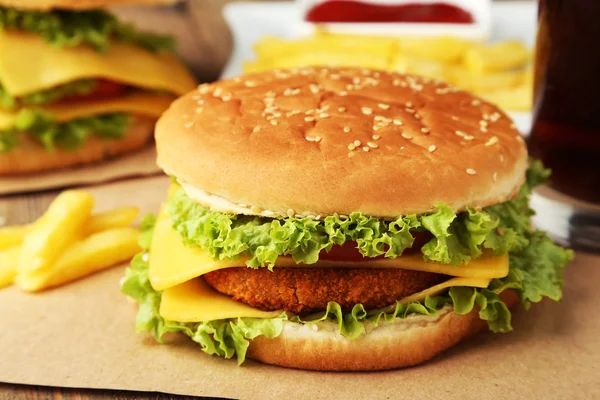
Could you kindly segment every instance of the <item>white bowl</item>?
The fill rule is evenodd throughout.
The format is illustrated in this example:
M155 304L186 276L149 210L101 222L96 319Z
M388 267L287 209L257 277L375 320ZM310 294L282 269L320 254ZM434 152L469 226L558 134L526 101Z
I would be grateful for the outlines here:
M296 34L303 36L313 34L317 25L332 33L396 36L416 36L420 37L435 36L448 36L483 42L489 38L491 31L491 0L374 0L359 0L366 3L380 4L384 5L389 4L397 5L421 3L425 4L436 3L443 3L457 6L470 12L473 16L475 22L471 24L440 23L313 23L305 21L305 16L312 7L325 1L323 0L296 0L296 5L301 16L301 20L296 28Z

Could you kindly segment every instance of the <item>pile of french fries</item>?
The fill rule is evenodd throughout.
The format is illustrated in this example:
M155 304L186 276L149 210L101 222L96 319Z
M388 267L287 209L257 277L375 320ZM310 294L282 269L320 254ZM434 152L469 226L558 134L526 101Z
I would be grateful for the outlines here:
M136 207L124 207L92 215L95 200L90 193L79 190L70 190L62 193L54 200L44 215L32 224L21 226L0 227L0 288L16 283L21 289L32 293L67 283L85 276L127 261L140 251L138 243L138 230L130 226L140 213Z
M334 34L319 30L314 36L295 40L266 37L255 44L256 61L244 63L244 72L250 72L315 65L354 66L395 71L437 78L475 93L507 110L520 111L530 111L532 107L533 92L532 52L519 41L506 41L489 45L448 37L420 38L395 38L390 37Z

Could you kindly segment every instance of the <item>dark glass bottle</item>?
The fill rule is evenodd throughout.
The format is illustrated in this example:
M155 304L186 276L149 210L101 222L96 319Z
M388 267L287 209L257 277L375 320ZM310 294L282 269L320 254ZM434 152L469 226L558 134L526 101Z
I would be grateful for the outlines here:
M535 100L534 123L528 144L531 155L542 160L553 171L550 186L558 191L583 201L600 203L600 0L540 0L535 67Z

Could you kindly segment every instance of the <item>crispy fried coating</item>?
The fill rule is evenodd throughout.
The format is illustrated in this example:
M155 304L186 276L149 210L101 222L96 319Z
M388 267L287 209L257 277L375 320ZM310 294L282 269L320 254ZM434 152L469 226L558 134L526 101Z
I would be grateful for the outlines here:
M207 283L220 292L252 306L264 310L284 310L299 314L304 314L324 310L330 300L339 303L344 310L349 310L356 304L361 303L367 309L379 308L387 306L404 297L425 289L448 279L445 275L416 271L397 269L371 268L274 268L272 272L266 268L254 269L240 267L213 271L203 276Z

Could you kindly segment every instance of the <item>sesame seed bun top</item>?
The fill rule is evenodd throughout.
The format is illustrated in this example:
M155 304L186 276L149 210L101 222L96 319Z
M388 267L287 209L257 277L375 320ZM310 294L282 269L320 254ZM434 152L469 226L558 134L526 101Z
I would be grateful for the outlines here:
M468 206L483 207L508 200L517 193L524 180L527 163L527 151L522 139L509 117L495 106L469 93L454 88L440 81L395 73L363 69L311 67L293 70L265 72L203 85L176 101L157 123L156 135L159 166L191 188L201 189L203 195L247 208L252 215L266 209L271 216L348 214L355 211L382 218L432 211L439 201L459 211Z
M178 0L0 0L0 6L8 7L25 10L32 10L45 11L53 9L81 10L98 8L123 5L134 5L167 4L175 3Z

